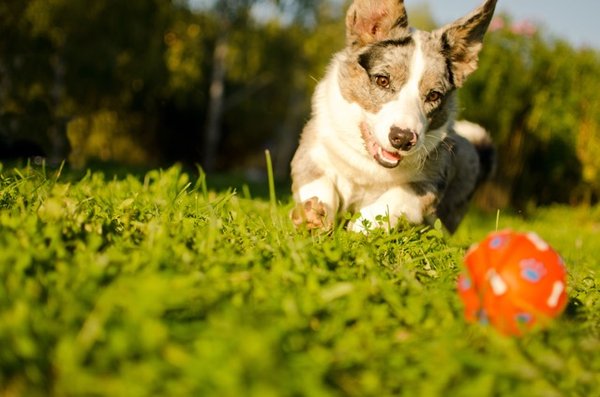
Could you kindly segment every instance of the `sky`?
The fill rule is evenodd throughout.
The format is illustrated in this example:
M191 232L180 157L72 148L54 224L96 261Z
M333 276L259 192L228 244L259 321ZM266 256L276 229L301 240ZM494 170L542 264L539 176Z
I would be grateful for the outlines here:
M600 49L600 0L498 0L496 13L508 13L515 21L529 20L544 27L545 31L553 36L565 39L574 45L580 47L585 46ZM407 7L426 2L436 21L441 24L445 24L461 17L477 7L484 0L404 0Z
M600 50L600 0L498 0L497 13L508 13L516 22L527 20L543 26L545 32L552 36L565 39L577 47L592 47ZM428 4L436 22L443 24L451 22L465 15L480 5L485 0L404 0L407 8L424 3ZM224 0L187 0L192 7L212 5L217 1ZM287 0L291 3L295 0ZM345 0L335 0L341 2Z

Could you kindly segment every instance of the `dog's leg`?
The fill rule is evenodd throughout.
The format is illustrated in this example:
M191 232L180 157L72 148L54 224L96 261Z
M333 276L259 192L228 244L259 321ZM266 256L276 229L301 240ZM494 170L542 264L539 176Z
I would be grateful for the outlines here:
M391 228L396 226L400 218L405 218L408 222L416 224L422 223L430 213L437 198L431 193L420 195L409 187L399 186L388 190L373 203L360 209L360 217L349 225L349 230L365 233L374 228L387 226Z
M291 216L293 222L296 227L300 227L304 226L310 229L323 229L327 230L332 228L339 201L339 198L333 185L325 175L299 188L295 198L298 203L292 211Z

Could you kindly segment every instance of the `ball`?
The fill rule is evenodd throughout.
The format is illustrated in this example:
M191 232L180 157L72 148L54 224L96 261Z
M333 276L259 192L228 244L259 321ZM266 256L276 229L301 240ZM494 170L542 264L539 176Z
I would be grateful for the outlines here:
M464 258L466 270L458 279L458 293L464 304L465 317L470 322L488 323L507 335L520 335L533 328L546 326L551 319L559 315L564 309L567 303L566 284L566 268L564 262L558 253L535 233L520 233L509 230L491 233L481 242L471 247Z

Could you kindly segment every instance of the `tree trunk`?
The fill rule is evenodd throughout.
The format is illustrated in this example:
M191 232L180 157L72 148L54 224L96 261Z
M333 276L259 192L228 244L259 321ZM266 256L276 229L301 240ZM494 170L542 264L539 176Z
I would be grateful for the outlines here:
M203 166L206 171L214 171L216 167L218 156L218 149L221 138L221 130L223 110L225 101L226 58L229 47L229 38L227 33L223 33L218 36L213 55L213 64L209 96L208 114L205 129L205 136L202 153L203 153Z
M53 108L51 112L52 116L52 124L49 128L47 134L50 146L48 156L48 162L52 165L57 165L68 158L70 150L70 145L66 133L67 121L61 113L60 107L64 99L65 87L65 68L62 55L58 53L52 61L54 76L53 86L51 91L52 103Z

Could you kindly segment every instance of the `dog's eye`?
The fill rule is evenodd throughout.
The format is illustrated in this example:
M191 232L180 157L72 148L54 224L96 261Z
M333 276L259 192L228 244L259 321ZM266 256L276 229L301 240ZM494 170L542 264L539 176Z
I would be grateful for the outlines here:
M431 91L427 96L425 101L431 103L439 101L442 97L443 96L440 92L436 91Z
M383 88L389 88L390 84L390 80L389 77L381 75L375 77L375 81L377 85Z

